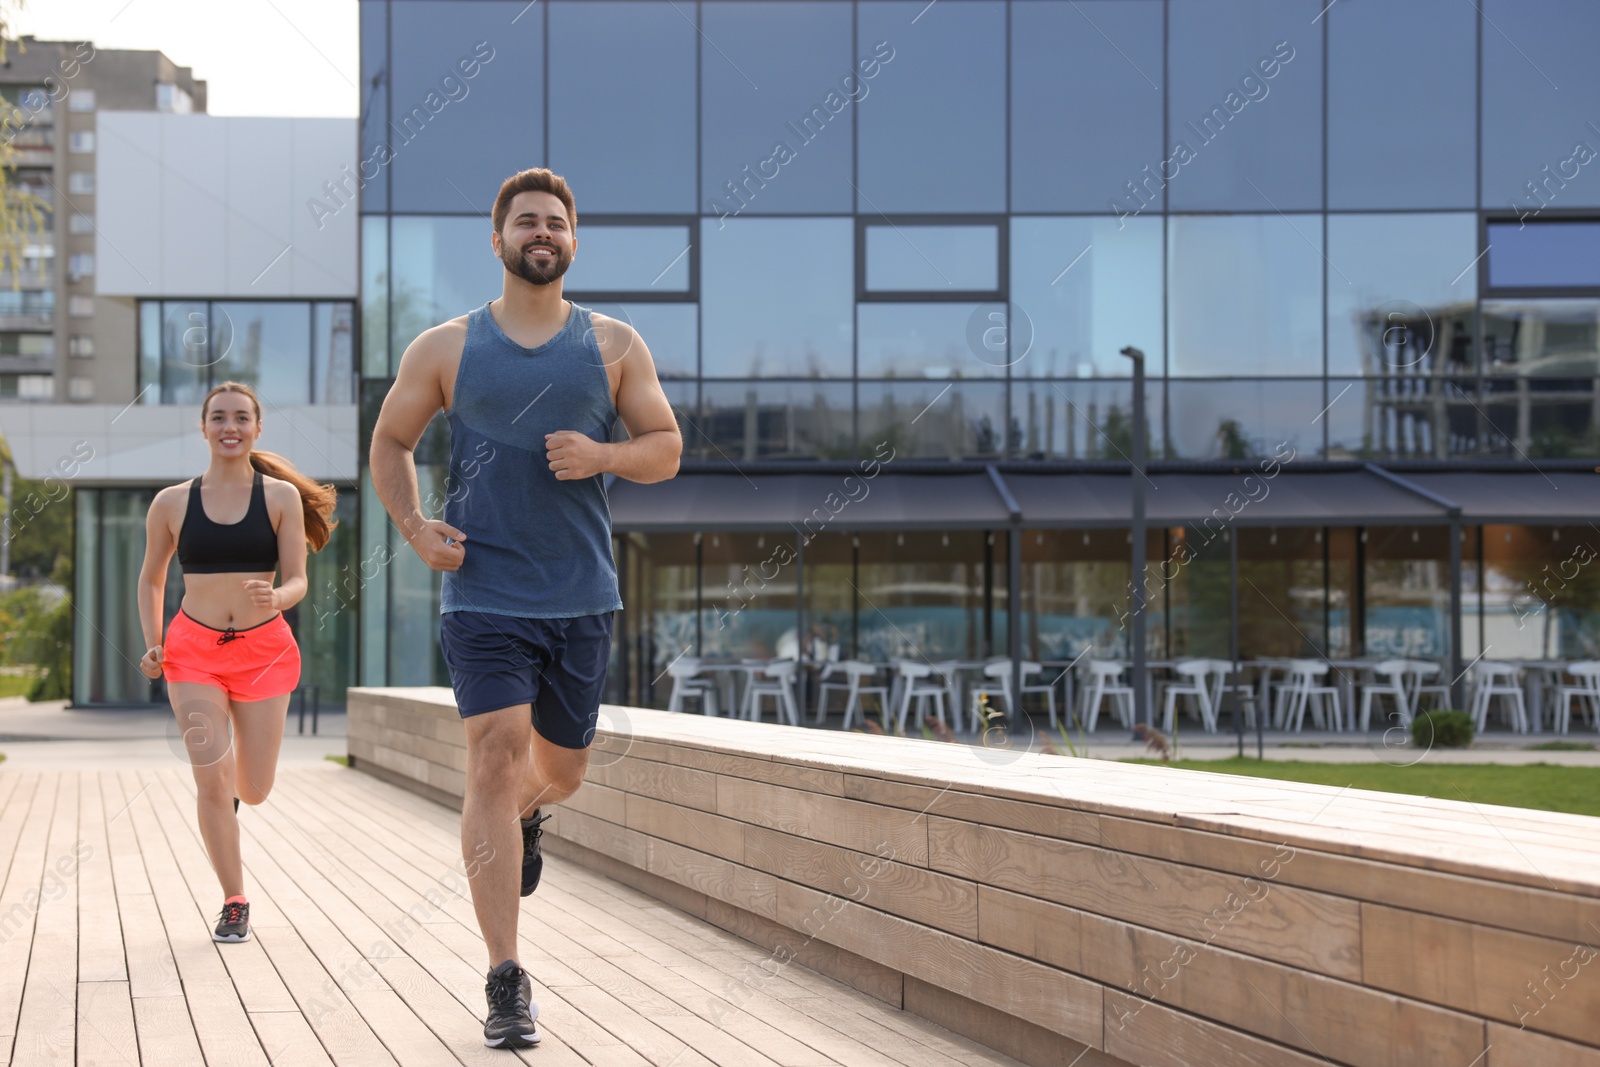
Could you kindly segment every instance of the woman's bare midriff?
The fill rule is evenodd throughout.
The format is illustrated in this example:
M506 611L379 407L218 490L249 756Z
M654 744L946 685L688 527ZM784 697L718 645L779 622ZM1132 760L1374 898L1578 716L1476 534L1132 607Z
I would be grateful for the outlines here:
M274 609L255 604L243 583L252 579L272 581L277 571L258 572L244 572L185 575L185 594L181 603L182 611L195 621L210 628L221 630L232 628L240 630L268 621L279 612Z

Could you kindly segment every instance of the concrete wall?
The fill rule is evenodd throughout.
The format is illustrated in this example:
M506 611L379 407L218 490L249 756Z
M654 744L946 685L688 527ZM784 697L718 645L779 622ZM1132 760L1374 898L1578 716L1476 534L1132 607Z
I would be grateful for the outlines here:
M98 115L96 289L98 295L260 299L276 297L351 298L357 296L357 217L354 203L329 215L325 182L336 181L358 160L356 119L302 118L253 118L107 111ZM313 199L324 205L317 213L307 206Z

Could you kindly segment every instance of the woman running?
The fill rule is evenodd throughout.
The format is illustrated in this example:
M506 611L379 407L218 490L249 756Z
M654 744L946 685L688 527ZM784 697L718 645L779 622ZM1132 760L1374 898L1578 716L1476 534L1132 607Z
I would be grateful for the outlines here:
M209 390L202 407L202 428L212 457L204 475L158 492L147 515L147 549L141 573L138 602L147 650L139 666L152 680L163 673L196 780L199 827L225 898L213 938L220 942L248 941L251 935L239 844L238 803L263 803L273 785L290 696L299 683L301 661L296 641L282 613L307 595L307 547L319 550L329 541L337 492L306 477L279 455L252 449L262 430L260 403L250 386L228 381ZM184 574L185 595L162 642L167 567L175 550ZM272 582L280 568L283 581L275 589Z

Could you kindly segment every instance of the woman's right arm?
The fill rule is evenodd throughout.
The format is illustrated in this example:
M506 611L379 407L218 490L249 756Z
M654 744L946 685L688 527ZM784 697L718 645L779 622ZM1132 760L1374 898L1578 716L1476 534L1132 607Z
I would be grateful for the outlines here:
M174 487L158 492L148 511L146 523L146 551L138 582L137 602L146 650L158 648L163 642L164 597L167 570L176 545L172 529L173 507L176 492Z

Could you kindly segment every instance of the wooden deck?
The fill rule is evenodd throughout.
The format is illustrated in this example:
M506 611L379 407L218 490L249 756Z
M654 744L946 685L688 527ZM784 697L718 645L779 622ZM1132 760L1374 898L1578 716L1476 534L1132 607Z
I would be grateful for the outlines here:
M185 768L95 773L0 773L0 1065L95 1064L119 1065L506 1064L514 1057L546 1067L617 1065L765 1067L1013 1064L1013 1060L840 984L578 866L550 857L540 891L522 905L522 959L533 977L544 1040L538 1048L513 1054L484 1048L481 1035L486 962L461 870L456 812L330 762L325 768L284 770L269 803L240 813L255 939L245 944L217 945L209 937L222 898L194 824L192 783Z

